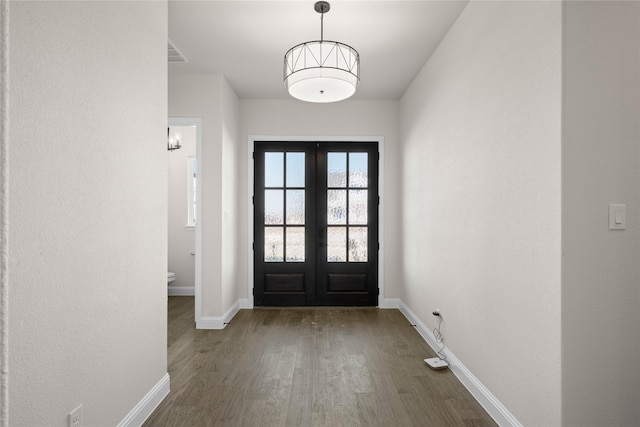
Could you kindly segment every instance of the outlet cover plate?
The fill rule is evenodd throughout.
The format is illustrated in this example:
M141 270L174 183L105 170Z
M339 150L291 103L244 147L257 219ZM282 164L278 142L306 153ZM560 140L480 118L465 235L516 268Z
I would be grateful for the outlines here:
M68 427L82 427L82 405L80 405L68 414Z

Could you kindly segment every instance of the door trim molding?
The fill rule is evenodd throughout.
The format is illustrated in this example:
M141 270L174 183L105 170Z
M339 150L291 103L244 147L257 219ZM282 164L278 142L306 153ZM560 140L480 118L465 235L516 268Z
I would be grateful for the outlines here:
M253 253L254 234L253 227L254 220L253 197L254 173L254 163L253 159L254 145L256 141L279 141L302 142L377 142L380 156L378 167L378 193L380 200L378 216L378 231L380 248L378 254L378 286L379 290L378 307L385 300L384 273L384 264L385 260L384 251L384 201L384 136L292 136L270 135L248 135L247 168L247 219L247 258L248 266L247 289L247 308L254 308L254 302L253 290L254 280Z

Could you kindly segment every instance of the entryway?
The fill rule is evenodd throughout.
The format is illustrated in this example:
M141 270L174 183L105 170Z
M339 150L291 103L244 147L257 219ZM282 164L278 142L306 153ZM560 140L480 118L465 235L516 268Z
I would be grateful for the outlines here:
M254 141L254 306L269 306L351 305L358 306L376 306L378 302L378 209L379 205L378 188L378 142L292 142Z

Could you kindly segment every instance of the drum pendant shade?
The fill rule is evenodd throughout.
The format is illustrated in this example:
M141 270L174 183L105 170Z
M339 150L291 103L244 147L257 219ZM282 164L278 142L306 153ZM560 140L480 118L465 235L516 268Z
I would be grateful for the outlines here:
M284 63L284 82L290 95L295 98L306 102L325 103L340 101L349 98L355 93L359 80L359 53L353 48L343 43L323 40L323 16L329 9L329 3L321 1L315 4L315 10L321 14L321 40L302 43L293 47L285 54Z

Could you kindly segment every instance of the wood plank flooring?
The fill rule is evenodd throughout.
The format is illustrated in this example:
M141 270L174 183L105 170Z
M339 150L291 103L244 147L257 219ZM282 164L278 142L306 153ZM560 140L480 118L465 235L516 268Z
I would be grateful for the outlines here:
M241 310L224 330L195 330L193 318L193 297L169 297L168 368L171 380L171 392L143 426L266 426L493 426L497 425L448 370L434 371L425 366L423 358L436 356L399 311L370 308L273 308Z

